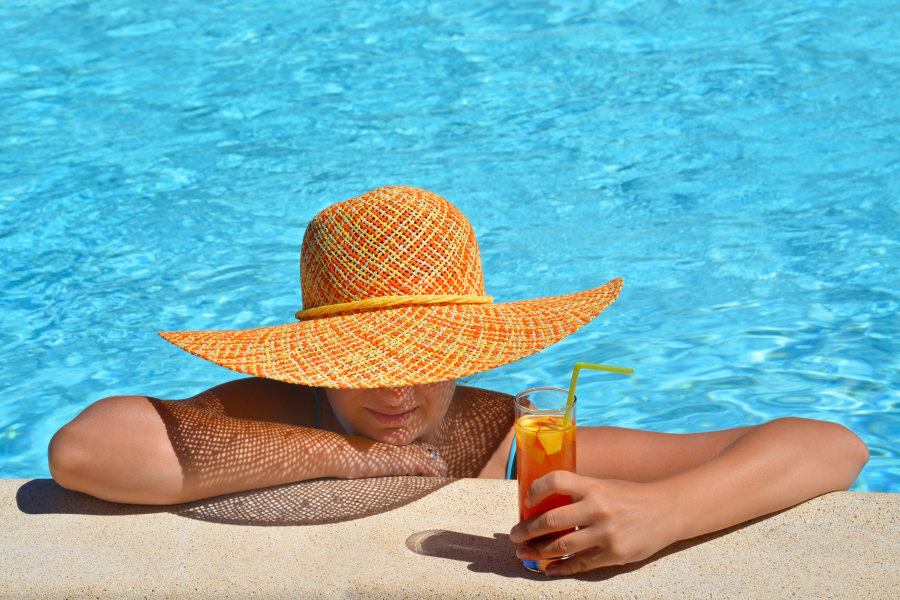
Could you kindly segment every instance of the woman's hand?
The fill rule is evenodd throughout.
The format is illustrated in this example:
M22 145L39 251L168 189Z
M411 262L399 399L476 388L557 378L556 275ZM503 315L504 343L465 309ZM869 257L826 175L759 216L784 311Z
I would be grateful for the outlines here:
M528 492L527 503L533 507L553 493L571 496L573 503L519 523L509 535L514 542L527 542L518 556L529 560L550 559L568 554L582 552L568 559L550 563L547 574L573 574L598 567L641 560L672 543L714 531L793 506L818 495L849 488L868 459L868 449L858 437L840 424L785 417L746 431L723 450L690 468L650 483L636 483L610 479L596 479L560 471L553 472L535 481ZM543 535L566 531L577 526L580 530L546 541L534 539Z
M522 521L511 530L510 537L513 542L524 542L517 552L518 557L525 560L540 560L575 554L570 558L550 563L547 568L547 575L571 575L603 566L623 564L644 559L677 540L669 526L673 519L674 503L658 486L617 480L600 480L563 471L555 471L536 480L529 490L526 501L527 506L535 506L554 493L571 496L571 504ZM577 531L547 539L534 539L556 532L563 532L579 526Z
M349 479L371 477L417 475L429 477L442 477L447 474L448 465L433 446L417 441L404 446L385 444L360 436L347 436L347 440L353 449L346 457L346 463L339 471L339 477Z

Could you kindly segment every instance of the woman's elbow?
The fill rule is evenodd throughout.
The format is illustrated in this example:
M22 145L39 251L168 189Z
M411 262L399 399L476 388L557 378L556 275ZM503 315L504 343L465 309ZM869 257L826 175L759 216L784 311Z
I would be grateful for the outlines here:
M66 425L53 436L48 447L48 460L51 476L63 488L88 494L104 500L119 501L117 490L109 484L107 475L112 465L104 465L98 454L92 436L77 421Z
M796 458L807 466L802 469L810 474L814 474L823 490L830 491L846 490L853 485L862 469L869 460L869 451L862 439L845 426L837 423L804 418L786 417L771 422L776 431L780 431L786 443L793 446L797 452Z
M828 461L834 469L833 473L841 479L837 486L845 490L851 487L856 480L859 474L870 458L869 449L861 438L847 427L838 423L819 421L812 421L820 430L820 435L827 441L827 445L830 449Z
M849 448L848 452L856 466L857 475L869 461L870 455L869 449L863 440L856 434L844 426L840 426L843 430L843 435Z
M85 493L107 501L138 504L172 504L181 502L182 482L181 469L168 440L165 429L145 397L114 397L102 400L90 406L74 420L60 429L52 438L48 448L48 461L51 475L61 487Z
M79 443L79 439L77 434L70 423L61 428L51 439L48 449L48 460L50 473L54 480L61 486L68 489L79 491L83 491L84 485L84 480L89 464L89 458L84 451L83 445Z

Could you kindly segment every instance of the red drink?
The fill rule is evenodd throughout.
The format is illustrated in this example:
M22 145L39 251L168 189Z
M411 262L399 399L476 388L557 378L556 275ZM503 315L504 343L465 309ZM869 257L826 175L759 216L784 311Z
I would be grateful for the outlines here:
M525 391L517 396L516 441L516 454L520 521L538 515L549 510L571 504L570 497L557 494L552 495L534 507L526 507L525 500L528 490L535 480L555 470L575 472L576 460L576 431L573 405L566 416L565 395L559 396L559 392L566 391L545 388ZM556 410L542 410L535 408L534 403L538 395L554 395L549 401L564 405ZM522 561L531 570L542 571L551 560ZM556 532L550 537L556 537L570 532Z

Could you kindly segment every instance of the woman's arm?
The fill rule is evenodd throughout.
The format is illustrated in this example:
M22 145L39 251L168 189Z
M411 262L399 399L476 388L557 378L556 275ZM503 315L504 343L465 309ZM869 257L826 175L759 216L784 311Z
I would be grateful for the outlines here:
M714 456L755 427L751 426L725 430L688 434L673 434L613 427L579 427L577 433L577 462L576 473L601 479L615 479L637 482L652 482L681 472Z
M517 543L578 526L580 530L553 540L523 544L518 556L533 560L581 552L569 559L552 563L548 573L568 575L603 566L632 562L646 558L673 542L717 530L794 505L818 495L849 488L868 459L868 449L856 435L838 424L802 419L781 419L748 430L709 459L676 473L679 461L670 455L679 453L679 442L689 454L697 451L697 438L677 435L661 446L668 455L644 458L644 462L669 465L663 469L629 463L640 483L555 472L536 481L529 490L528 503L534 506L553 492L572 496L573 504L519 523L510 534ZM615 452L640 454L641 448L629 448L626 435ZM649 474L672 470L654 481Z
M252 396L254 385L240 379L185 401L168 401L138 396L111 397L94 403L52 437L49 449L50 472L60 485L115 502L143 504L175 504L230 493L320 477L354 478L372 476L416 474L442 475L447 465L428 461L421 446L395 447L357 436L349 436L292 424L236 418L227 413L276 418L288 418L278 403L253 406L240 400L241 390Z
M758 426L742 436L715 457L680 474L658 482L661 491L675 500L672 537L684 539L714 531L792 506L828 492L846 490L852 485L869 458L868 449L860 438L839 424L796 418L783 418Z

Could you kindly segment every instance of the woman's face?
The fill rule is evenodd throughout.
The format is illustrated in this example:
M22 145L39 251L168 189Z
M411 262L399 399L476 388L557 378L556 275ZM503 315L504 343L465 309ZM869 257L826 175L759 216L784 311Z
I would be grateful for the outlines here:
M396 445L405 445L417 439L425 439L434 434L447 411L456 388L456 379L443 382L412 386L366 389L327 389L326 393L333 411L343 427L350 434L361 435L380 442Z

